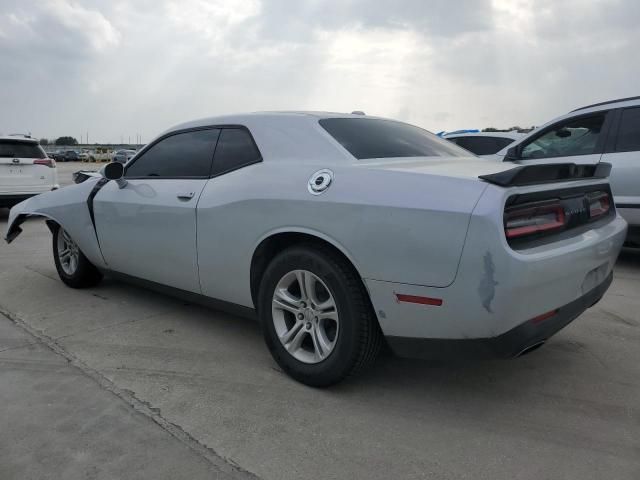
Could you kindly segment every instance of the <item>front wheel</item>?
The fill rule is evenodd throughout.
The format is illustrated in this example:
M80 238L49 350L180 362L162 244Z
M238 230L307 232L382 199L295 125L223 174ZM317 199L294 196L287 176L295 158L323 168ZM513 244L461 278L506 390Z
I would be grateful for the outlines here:
M60 278L67 285L73 288L85 288L97 285L102 280L102 275L99 271L85 256L67 232L61 226L57 225L53 228L53 253L55 265Z
M268 266L261 283L258 301L258 310L266 343L273 357L283 370L293 378L310 386L325 387L336 383L351 375L358 373L374 361L381 346L381 332L361 280L351 265L343 258L322 245L301 245L289 248L278 255Z

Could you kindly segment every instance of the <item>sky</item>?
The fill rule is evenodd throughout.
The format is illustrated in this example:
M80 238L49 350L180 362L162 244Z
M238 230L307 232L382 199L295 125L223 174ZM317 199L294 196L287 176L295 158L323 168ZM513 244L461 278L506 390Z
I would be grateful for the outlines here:
M126 142L140 135L144 143L176 123L203 117L260 110L316 110L346 112L357 110L410 122L435 132L465 128L536 126L579 106L609 99L639 95L640 61L640 3L636 0L243 0L0 0L0 133L29 132L38 137L89 136L89 142Z

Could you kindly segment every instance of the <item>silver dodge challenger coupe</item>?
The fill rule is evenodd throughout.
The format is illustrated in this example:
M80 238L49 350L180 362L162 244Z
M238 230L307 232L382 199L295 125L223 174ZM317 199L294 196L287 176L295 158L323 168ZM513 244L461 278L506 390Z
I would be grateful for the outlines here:
M484 161L418 127L384 118L328 113L284 112L247 114L203 119L173 127L150 143L128 164L109 163L98 177L26 200L11 209L6 240L11 243L21 232L20 224L31 216L44 217L52 233L54 261L61 280L74 289L95 286L105 274L260 319L267 345L277 363L292 377L311 386L329 386L371 364L385 341L396 354L412 357L512 357L533 350L599 300L611 284L613 267L628 228L616 211L607 178L611 166L562 164L525 166Z

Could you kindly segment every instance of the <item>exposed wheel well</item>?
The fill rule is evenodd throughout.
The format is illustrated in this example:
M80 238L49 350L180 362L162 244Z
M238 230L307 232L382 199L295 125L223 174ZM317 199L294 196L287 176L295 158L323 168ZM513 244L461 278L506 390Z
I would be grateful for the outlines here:
M250 282L251 294L254 305L257 305L257 297L261 279L270 261L279 253L287 248L297 244L315 244L320 245L331 250L336 254L343 258L359 277L361 277L353 264L343 252L329 242L314 235L296 232L286 232L273 235L265 239L259 244L254 253L252 258L250 270Z

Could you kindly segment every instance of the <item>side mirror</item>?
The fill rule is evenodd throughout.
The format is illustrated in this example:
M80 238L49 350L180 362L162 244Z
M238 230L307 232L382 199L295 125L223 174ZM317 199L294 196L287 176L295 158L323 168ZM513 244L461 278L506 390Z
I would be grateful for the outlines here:
M104 168L102 173L104 177L108 180L115 180L121 190L123 188L127 185L127 181L123 178L124 172L124 165L118 162L109 162Z
M516 146L509 148L506 153L504 159L504 161L515 161L519 159L520 157L520 148L519 146Z

